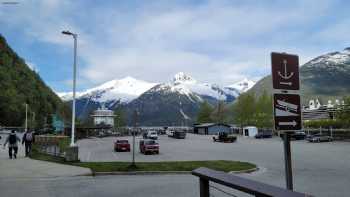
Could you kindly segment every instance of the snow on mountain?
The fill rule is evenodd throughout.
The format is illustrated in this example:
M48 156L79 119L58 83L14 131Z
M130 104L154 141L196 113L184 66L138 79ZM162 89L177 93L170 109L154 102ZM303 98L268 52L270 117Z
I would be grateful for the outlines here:
M348 48L346 48L342 51L338 52L334 52L323 55L316 58L305 64L308 66L315 66L313 65L321 66L318 64L322 63L323 66L327 66L341 64L345 64L350 62L350 47Z
M180 72L176 74L175 75L173 79L173 83L176 84L184 84L182 83L189 84L194 84L198 82L190 76L185 74L186 73Z
M219 85L199 82L190 76L182 72L179 72L174 76L170 82L158 84L156 83L151 83L135 79L131 77L127 77L119 80L112 80L94 88L88 89L88 90L76 93L76 98L87 98L97 102L102 102L119 101L123 103L127 103L138 97L143 93L149 90L152 92L158 91L169 92L176 92L180 94L185 95L193 102L202 101L204 97L219 100L231 101L238 97L240 93L244 92L250 89L255 83L252 81L245 79L232 85L224 87L220 87ZM61 99L67 101L72 99L72 92L65 93L57 93Z
M118 100L123 103L127 103L136 98L143 93L151 88L157 84L155 83L151 83L144 81L135 79L131 77L126 77L119 80L112 80L94 88L92 88L82 92L77 92L76 97L79 98L89 98L97 102L106 102L116 100ZM63 100L72 100L72 92L67 93L57 93Z
M251 80L249 80L245 78L244 80L243 78L243 80L233 84L225 87L225 89L231 90L232 91L236 91L236 92L238 95L247 91L254 86L256 82L255 82Z
M183 73L184 72L178 72L174 77L171 82L162 84L151 91L168 91L177 92L184 95L188 96L189 99L194 102L193 98L202 101L202 96L209 97L219 100L223 100L230 101L240 94L232 88L230 89L220 88L219 85L207 83L202 83L197 81L190 76Z

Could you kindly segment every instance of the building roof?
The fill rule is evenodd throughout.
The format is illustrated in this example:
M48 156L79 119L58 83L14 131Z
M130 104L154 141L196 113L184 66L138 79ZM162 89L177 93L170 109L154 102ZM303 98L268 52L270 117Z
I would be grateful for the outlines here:
M219 125L230 127L232 127L230 125L221 123L204 123L200 124L194 125L194 127L210 127L214 126Z

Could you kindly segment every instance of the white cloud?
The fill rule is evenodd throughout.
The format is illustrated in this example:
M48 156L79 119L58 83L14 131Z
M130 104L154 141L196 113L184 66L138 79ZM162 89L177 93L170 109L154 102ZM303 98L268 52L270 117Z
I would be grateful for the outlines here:
M132 76L145 80L157 82L170 80L171 76L180 71L186 72L192 75L199 81L208 81L223 84L230 84L246 77L257 79L270 72L270 51L283 51L301 54L301 59L308 59L323 51L303 43L309 32L310 24L314 24L327 15L331 6L331 1L310 1L277 2L273 4L245 2L240 4L229 1L210 1L196 5L183 5L174 3L150 4L143 5L134 10L122 10L117 5L113 7L100 5L93 8L89 14L82 12L84 5L74 1L56 1L40 1L33 3L26 3L20 10L19 14L9 19L0 19L14 25L25 25L25 31L29 37L45 42L59 45L66 48L72 46L72 40L60 34L62 30L68 29L79 34L78 54L82 61L78 62L80 80L93 85L109 80L126 76ZM342 30L337 32L341 40L345 39L346 28L343 24L336 25ZM329 30L334 25L330 25L329 29L319 35L318 40L330 34Z

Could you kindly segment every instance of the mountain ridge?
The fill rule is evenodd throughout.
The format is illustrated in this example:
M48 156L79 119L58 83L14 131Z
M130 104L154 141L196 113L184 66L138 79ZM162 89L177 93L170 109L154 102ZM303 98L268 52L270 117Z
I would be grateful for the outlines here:
M328 99L333 99L350 95L350 46L341 51L332 52L321 55L309 61L300 67L301 92L303 104L307 104L308 100L318 98L323 102L326 103ZM271 75L267 75L256 83L248 92L253 93L257 95L261 95L264 90L271 94L272 92L272 80Z

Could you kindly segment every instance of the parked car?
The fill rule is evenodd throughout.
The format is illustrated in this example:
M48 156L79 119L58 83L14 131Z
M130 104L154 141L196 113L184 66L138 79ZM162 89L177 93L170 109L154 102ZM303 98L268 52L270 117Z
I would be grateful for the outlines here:
M175 131L174 134L174 138L179 139L185 139L186 135L186 132L184 131Z
M219 132L218 135L213 137L213 141L215 142L219 142L232 143L236 141L237 139L237 137L233 135L229 135L225 132Z
M272 133L270 132L260 132L256 134L255 137L255 138L259 139L264 138L272 138Z
M144 154L153 153L159 154L159 146L158 142L154 141L156 140L149 139L145 139L147 140L140 140L139 144L139 148L140 152Z
M307 137L307 140L310 142L329 142L333 140L334 139L330 136L321 134L314 134L316 135L311 135Z
M169 137L174 137L174 131L172 130L171 130L167 131L168 138Z
M162 129L157 131L158 135L165 135L166 134L166 130Z
M114 150L117 152L119 152L123 151L130 152L130 145L128 141L129 140L116 140L114 143Z
M156 131L150 130L152 131L148 131L146 137L147 139L151 139L156 140L158 139L158 135Z
M185 139L186 135L186 132L184 131L173 131L170 133L172 134L167 136L172 137L178 139Z

